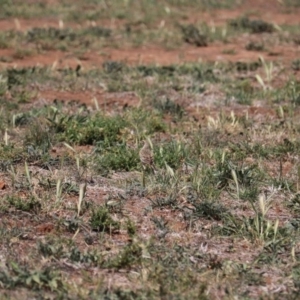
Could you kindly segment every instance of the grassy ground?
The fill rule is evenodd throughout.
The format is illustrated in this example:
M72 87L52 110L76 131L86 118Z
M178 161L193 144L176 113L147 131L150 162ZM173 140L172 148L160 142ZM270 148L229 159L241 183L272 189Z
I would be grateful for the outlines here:
M186 0L142 1L29 1L1 1L0 58L0 299L297 299L300 290L300 163L299 158L300 106L300 28L296 21L299 14L299 1L294 0L263 4L258 1L198 1ZM139 150L147 136L152 140L156 173L143 169L139 157Z

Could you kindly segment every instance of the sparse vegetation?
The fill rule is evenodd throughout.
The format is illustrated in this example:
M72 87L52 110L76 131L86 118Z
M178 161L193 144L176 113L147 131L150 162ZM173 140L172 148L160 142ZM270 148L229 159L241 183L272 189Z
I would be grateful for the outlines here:
M58 2L54 5L41 1L0 1L0 289L1 299L287 299L297 299L300 285L299 256L300 234L300 165L299 161L300 65L297 50L299 31L296 25L300 16L297 1L275 1L266 15L262 3L258 6L241 1L171 0L111 1L78 0ZM151 165L141 161L139 153L146 139L150 150Z
M248 30L252 33L262 33L266 32L270 33L274 31L274 29L273 25L262 20L251 20L247 17L240 17L242 18L235 19L230 21L229 25L233 27L233 28L241 30L241 29Z

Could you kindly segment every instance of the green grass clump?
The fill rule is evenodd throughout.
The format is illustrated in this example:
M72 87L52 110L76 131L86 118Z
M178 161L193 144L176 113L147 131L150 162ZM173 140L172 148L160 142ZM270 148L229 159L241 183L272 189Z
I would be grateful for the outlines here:
M88 265L96 266L101 263L101 256L94 251L81 252L72 240L60 239L62 240L56 240L52 237L38 243L38 250L40 254L44 257L59 259L64 259L69 261L73 263L82 263Z
M293 7L295 8L300 6L300 4L299 0L284 0L283 3L285 6L293 8Z
M12 144L6 145L2 143L1 145L0 143L0 169L4 170L2 171L7 171L8 168L13 164L17 162L23 161L24 157L26 157L26 155L24 155L23 149L20 147L16 146Z
M132 241L134 242L129 242L122 250L120 253L111 259L106 262L106 267L111 268L118 269L131 268L141 263L143 259L142 258L143 249L140 244L136 241Z
M60 139L72 143L82 145L91 145L99 143L101 144L110 145L115 143L121 139L120 134L122 129L127 125L126 120L120 116L113 116L111 117L100 114L91 115L87 114L72 115L60 114L55 115L50 121L54 131L60 135Z
M182 166L183 162L185 162L187 159L189 155L189 149L182 142L172 141L164 144L159 147L160 148L155 148L154 151L155 160L156 164L160 167L165 167L165 164L176 170Z
M184 41L190 44L195 45L198 47L204 47L208 46L207 38L208 37L201 33L200 32L198 28L196 28L193 24L189 24L191 25L181 27Z
M102 147L100 143L96 149L94 159L95 168L96 172L106 176L110 171L130 171L136 169L139 164L139 159L137 151L129 148L126 144L122 143L116 143L114 146Z
M245 49L249 51L263 51L265 48L264 43L260 42L250 42L246 45Z
M99 206L101 207L95 208L92 212L92 214L90 219L90 223L92 230L103 232L113 233L119 231L120 227L120 223L117 221L113 220L107 208L103 206Z
M30 269L15 262L11 262L5 270L0 271L0 280L5 288L12 289L23 287L24 288L35 290L41 290L48 289L52 291L65 290L60 275L56 273L53 269L49 267L45 267L41 270L37 269Z
M55 141L55 135L53 135L53 131L51 129L47 120L40 118L36 118L38 119L33 119L32 122L28 121L29 128L26 131L26 133L24 139L24 146L30 147L33 151L31 151L31 153L35 152L37 154L37 150L40 149L42 154L47 153L47 152ZM16 123L20 125L25 123L25 125L27 121L25 115L24 117L20 117L16 119Z
M15 209L27 212L32 212L37 213L41 210L41 206L42 206L40 202L32 196L27 199L23 199L17 196L8 196L6 199L7 202L9 206L14 207Z
M292 62L292 66L293 70L298 71L300 70L300 59L297 59Z
M27 38L29 42L33 42L39 40L48 39L52 41L55 40L66 40L73 41L77 39L81 36L91 35L97 37L109 37L111 33L111 30L101 27L91 27L83 29L80 31L75 31L69 28L61 29L50 27L48 28L34 28L30 29L27 33Z
M137 71L143 76L151 76L158 75L159 79L168 78L175 78L179 76L191 76L194 80L199 81L217 82L219 80L216 76L213 71L213 65L205 63L185 63L179 65L157 66L140 66L136 67Z
M178 104L171 100L172 99L166 98L168 99L154 99L153 101L153 105L155 109L164 114L169 114L175 117L175 118L179 118L179 119L183 117L184 111L182 107Z
M218 221L223 219L223 215L226 214L227 210L225 207L219 204L215 203L211 201L206 201L202 202L196 201L191 201L191 205L192 204L194 208L192 216L194 218L206 218L210 220L216 220Z
M250 20L250 19L246 17L242 17L232 20L231 20L229 24L234 28L241 30L241 29L245 30L249 30L252 33L261 33L266 32L270 33L274 31L274 27L273 25L262 20Z

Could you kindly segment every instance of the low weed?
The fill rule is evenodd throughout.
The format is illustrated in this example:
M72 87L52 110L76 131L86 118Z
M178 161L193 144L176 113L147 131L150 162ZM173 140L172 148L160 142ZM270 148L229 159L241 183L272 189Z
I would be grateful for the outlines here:
M298 77L299 63L287 49L298 44L296 25L274 25L259 19L260 8L220 26L225 15L215 21L213 9L238 6L236 1L175 0L151 1L66 1L51 5L34 1L29 5L17 1L2 1L0 16L7 30L0 33L1 62L0 79L0 198L0 285L6 298L93 299L190 299L281 298L296 298L299 288L298 251L300 222L297 216L300 210L299 189L299 86ZM145 139L151 139L154 154L155 172L143 171L139 151ZM250 51L264 51L268 56L252 59ZM206 11L203 20L195 13L200 9ZM49 65L42 67L37 64L36 56ZM277 47L284 50L277 58ZM265 52L270 45L275 48L269 53ZM42 23L46 15L48 24Z
M266 22L262 20L256 19L258 20L251 20L247 17L242 17L230 21L229 24L234 28L240 30L248 30L252 33L261 33L266 32L270 33L274 31L275 30L272 24Z
M108 210L105 206L100 206L102 207L95 208L92 212L91 218L90 219L90 223L92 230L98 231L101 232L106 232L111 233L118 232L120 228L120 223L117 221L113 220Z
M7 202L9 206L13 207L17 210L21 210L21 211L38 213L41 209L42 206L40 202L33 197L32 196L28 199L23 199L17 196L8 196L6 199Z
M36 290L40 290L49 289L52 291L63 290L64 288L61 276L54 271L50 268L46 267L40 270L30 269L26 268L26 266L22 266L15 262L10 262L10 263L5 270L0 271L0 280L5 288L12 289L21 287Z
M140 164L138 154L136 150L131 149L124 143L117 143L110 147L105 145L103 148L99 142L100 145L95 149L94 162L96 172L104 176L108 175L109 171L130 171L138 168L139 164Z

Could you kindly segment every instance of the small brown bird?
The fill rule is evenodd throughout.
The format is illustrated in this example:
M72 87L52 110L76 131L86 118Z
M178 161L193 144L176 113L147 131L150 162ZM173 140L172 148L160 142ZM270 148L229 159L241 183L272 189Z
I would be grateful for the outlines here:
M146 138L146 139L142 148L140 149L139 154L140 160L143 166L143 167L145 171L148 167L149 168L155 173L156 170L154 162L154 157L152 149L152 145L150 139Z

